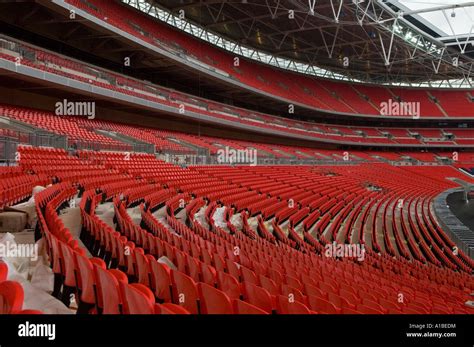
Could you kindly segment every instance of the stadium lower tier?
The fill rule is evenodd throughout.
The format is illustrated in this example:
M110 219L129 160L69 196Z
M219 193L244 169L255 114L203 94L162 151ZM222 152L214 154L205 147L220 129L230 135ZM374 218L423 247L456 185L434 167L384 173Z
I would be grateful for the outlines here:
M455 246L437 222L431 202L439 193L456 185L445 177L457 177L470 182L474 181L452 166L427 167L423 166L397 167L382 163L338 166L198 166L183 168L158 160L155 156L146 154L79 151L72 155L63 150L20 146L19 166L13 169L1 168L2 177L15 176L10 187L20 195L37 184L54 183L35 195L38 234L44 238L46 251L55 279L52 295L69 305L72 297L78 304L78 313L111 314L182 314L186 313L259 314L300 314L465 313L474 313L466 304L474 288L472 273L474 262L461 251L454 252ZM78 208L82 217L80 237L73 236L59 215L63 210ZM5 195L2 189L2 201L5 206Z

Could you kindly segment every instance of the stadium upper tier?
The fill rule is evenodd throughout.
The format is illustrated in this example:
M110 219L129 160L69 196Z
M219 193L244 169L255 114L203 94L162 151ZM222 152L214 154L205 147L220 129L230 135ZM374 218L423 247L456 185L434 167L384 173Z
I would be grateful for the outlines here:
M44 50L12 40L7 39L0 46L0 60L7 60L16 69L13 63L36 69L97 87L160 104L183 117L187 116L188 111L201 116L205 116L211 121L219 124L224 121L228 124L237 124L248 129L283 134L293 137L338 144L357 144L387 146L443 146L448 147L465 146L474 146L474 133L466 129L420 129L415 127L410 129L358 127L354 126L332 125L293 120L286 118L259 113L193 96L135 79L93 66ZM83 140L102 142L107 142L99 135L95 134L90 139L79 131L72 131L70 136L82 136ZM158 140L154 139L146 142L152 143ZM112 145L110 139L106 140ZM110 147L116 149L120 147Z
M384 103L394 102L399 103L416 103L419 107L419 116L425 118L444 118L448 117L467 118L473 116L473 91L461 91L426 89L408 89L352 84L320 79L277 69L240 57L237 65L235 61L236 56L169 26L133 9L114 1L80 0L67 0L66 2L127 33L136 37L138 42L150 44L175 56L186 60L189 65L212 72L214 76L234 82L241 87L246 87L256 92L304 107L336 114L397 118L413 118L412 112L387 112L384 108Z

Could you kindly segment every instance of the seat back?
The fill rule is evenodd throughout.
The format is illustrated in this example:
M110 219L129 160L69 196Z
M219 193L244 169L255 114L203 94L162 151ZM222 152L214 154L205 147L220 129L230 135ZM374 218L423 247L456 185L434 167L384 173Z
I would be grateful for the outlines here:
M58 242L61 256L62 266L61 266L64 277L64 284L70 287L76 287L76 279L75 275L76 273L76 269L75 258L73 250L69 246L69 245L61 241Z
M155 303L155 299L153 294L149 288L141 284L137 283L132 284L128 284L124 282L120 282L119 285L122 298L123 308L123 314L154 314L155 312L154 307Z
M278 295L280 294L280 290L273 280L265 276L261 275L260 274L259 278L261 285L264 288L272 295Z
M268 313L258 307L246 302L239 300L233 300L233 305L234 313L237 314L268 314Z
M232 276L226 273L219 271L217 273L217 285L220 290L224 292L232 299L240 299L241 291L240 285L238 281Z
M172 302L171 291L171 282L170 269L165 265L156 261L149 261L150 268L151 280L151 288L153 289L155 297L163 301L168 302Z
M201 313L206 314L232 314L233 310L230 298L222 291L204 283L199 283L198 286L199 291L200 305Z
M260 308L266 312L271 313L273 309L272 300L270 295L266 289L257 286L251 283L244 282L242 285L242 290L245 301Z
M171 278L173 289L173 299L175 303L180 305L193 314L199 314L198 304L198 300L199 296L196 284L193 279L186 275L178 271L171 270Z
M333 304L326 300L322 298L315 296L308 296L308 302L310 306L310 308L318 313L327 314L336 314L340 313L340 309L336 308Z
M76 272L76 280L78 289L81 291L80 301L91 304L95 304L95 293L94 288L95 284L95 280L93 267L93 263L86 257L77 253L74 253L75 259L77 265ZM98 258L94 258L95 262L99 267L106 268L105 264L102 259Z
M128 283L128 278L122 271L113 269L107 270L98 266L94 266L94 270L97 286L97 306L102 309L103 314L121 314L121 298L119 282L123 282Z
M23 287L17 282L11 281L3 281L0 285L0 314L11 314L16 312L21 311L23 305L24 295Z
M8 267L6 263L1 261L0 262L0 283L6 280L8 275Z
M217 274L215 268L205 263L201 262L199 263L201 272L202 280L203 282L208 284L212 286L216 285L217 278Z
M144 255L143 249L139 248L135 248L135 258L136 268L135 272L137 275L138 283L140 283L146 286L150 286L150 271L149 258Z
M310 314L311 312L306 305L303 304L295 300L291 300L286 296L280 295L278 296L277 297L277 313L282 314Z
M243 266L242 265L240 269L241 273L242 281L251 283L257 285L259 285L260 284L258 279L254 272L251 270Z

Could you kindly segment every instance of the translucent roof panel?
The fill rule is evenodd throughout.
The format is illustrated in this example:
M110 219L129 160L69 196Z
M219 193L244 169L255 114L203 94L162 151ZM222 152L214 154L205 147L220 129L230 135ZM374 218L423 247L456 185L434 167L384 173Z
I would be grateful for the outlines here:
M469 0L389 0L389 2L395 5L407 14L409 14L434 31L441 37L462 36L474 36L474 2Z

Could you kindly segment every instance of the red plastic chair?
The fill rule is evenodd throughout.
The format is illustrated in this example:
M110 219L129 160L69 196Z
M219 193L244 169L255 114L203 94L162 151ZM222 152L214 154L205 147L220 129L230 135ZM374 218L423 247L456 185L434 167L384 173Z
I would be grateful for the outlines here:
M384 308L390 311L391 310L403 311L402 310L402 305L401 305L397 302L391 301L384 299L379 299L379 304Z
M135 274L137 275L137 279L138 283L148 286L150 285L150 272L149 257L145 256L144 251L142 248L136 248L134 254L135 252L135 263L136 267Z
M244 282L242 285L242 290L243 296L245 301L260 308L266 312L272 313L273 308L273 304L271 296L268 291L261 287L255 285L251 283Z
M240 281L241 272L237 265L232 260L228 259L226 259L226 264L228 272L228 274L229 274L239 281Z
M171 281L171 276L169 267L153 259L153 262L150 258L149 266L150 265L151 288L153 291L156 298L161 302L172 302L171 290L172 286Z
M8 267L6 263L1 261L0 262L0 283L6 280L8 275Z
M77 253L74 253L77 266L77 270L76 277L77 287L80 293L80 302L85 304L94 305L96 304L96 300L94 288L96 284L95 281L93 264L103 269L106 269L106 266L103 260L99 258L95 258L89 259Z
M340 289L339 294L339 296L345 299L352 304L356 305L356 304L361 302L361 298L358 297L356 293L355 295L353 292L345 290L346 289Z
M176 259L176 266L179 271L183 273L187 273L187 264L186 257L185 253L179 250L175 249L174 252Z
M68 308L71 303L71 296L74 292L77 286L76 275L77 269L74 252L69 245L63 242L59 241L58 243L60 252L61 262L61 270L64 277L62 297L61 300Z
M433 306L431 310L431 314L453 314L453 312L450 308L446 307L441 307L436 305L434 306Z
M155 299L153 294L149 288L141 284L136 283L132 284L128 284L124 282L120 282L119 285L122 298L123 308L123 314L155 314Z
M327 293L326 293L322 290L319 288L307 283L306 282L304 286L305 288L305 292L307 296L311 295L312 296L316 296L327 299Z
M273 280L265 276L261 275L259 277L260 282L262 287L267 290L270 294L276 296L280 294L280 290Z
M303 286L300 281L296 278L290 275L286 275L285 280L286 280L285 283L299 290L302 290L303 288Z
M24 297L24 292L22 286L18 282L10 281L3 281L0 285L0 314L11 314L22 310L23 303Z
M356 308L357 310L363 314L385 314L382 311L372 307L362 304L358 304Z
M190 277L178 271L171 270L171 278L173 289L173 297L174 303L178 304L182 306L192 314L199 314L198 304L198 300L199 296L196 284L194 280Z
M298 301L303 304L306 304L307 300L306 298L301 291L291 286L286 284L282 284L281 287L281 293L282 295L287 297L288 298L292 298L297 301Z
M224 292L232 299L240 299L241 292L241 288L239 282L232 276L226 273L219 271L217 273L217 286L220 290Z
M332 293L328 293L328 301L332 303L335 307L339 307L341 308L346 307L351 309L355 309L356 305L351 303L346 299L336 294Z
M217 282L217 273L214 267L211 266L207 264L200 262L199 264L203 282L215 287Z
M169 303L164 303L162 304L156 304L155 307L155 313L158 314L190 314L190 312L185 309L181 306L175 304Z
M280 314L311 314L311 312L306 305L303 304L297 301L290 301L288 297L287 296L279 295L277 298L277 313Z
M243 266L242 265L240 269L241 273L242 282L246 282L251 283L257 285L259 285L259 281L257 277L253 271Z
M201 268L198 260L186 254L185 257L187 265L188 271L189 276L195 281L197 282L201 281Z
M120 282L128 283L128 279L125 273L117 269L106 270L98 266L94 266L94 269L97 286L97 305L103 314L118 314L122 313L121 306L121 297L119 283Z
M200 305L201 313L206 314L232 314L233 310L230 298L222 291L208 285L204 283L199 283L198 287L200 298Z
M233 306L235 315L236 314L268 314L268 313L261 309L253 305L243 301L239 300L233 300Z
M314 296L308 296L308 301L311 309L319 313L326 314L337 314L341 313L341 309L336 307L330 302L322 298Z

